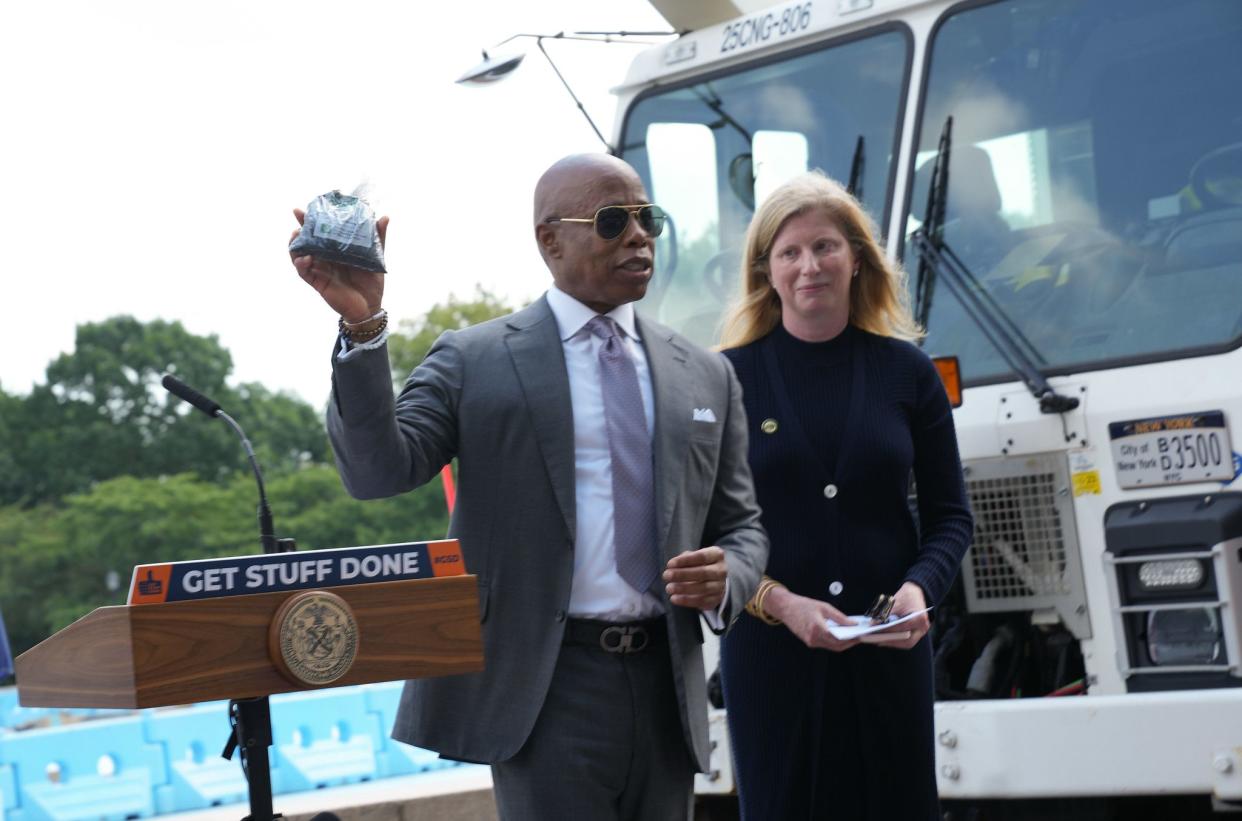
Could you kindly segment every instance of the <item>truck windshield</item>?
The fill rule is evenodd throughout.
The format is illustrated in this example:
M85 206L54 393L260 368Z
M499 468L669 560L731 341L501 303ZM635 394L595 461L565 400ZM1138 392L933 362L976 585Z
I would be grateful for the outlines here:
M920 119L906 233L918 227L926 209L931 164L946 117L954 117L944 239L1039 353L1041 370L1050 374L1192 355L1236 345L1242 332L1242 91L1242 4L1226 0L1095 0L1008 0L951 13L933 33L925 103ZM936 288L928 318L927 351L957 355L967 384L1013 378L1009 368L947 289Z
M656 273L639 310L704 345L716 341L723 309L739 292L740 252L755 203L790 176L816 167L844 183L859 157L864 162L855 187L874 220L888 213L902 104L909 65L909 41L904 29L886 27L863 37L830 44L684 86L659 89L640 98L627 114L619 153L642 174L650 196L670 214L670 227L658 241Z

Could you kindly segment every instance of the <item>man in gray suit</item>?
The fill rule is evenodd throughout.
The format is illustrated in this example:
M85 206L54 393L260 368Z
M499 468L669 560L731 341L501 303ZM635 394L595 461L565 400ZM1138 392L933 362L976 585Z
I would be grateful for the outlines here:
M639 176L623 161L606 155L579 155L557 162L542 176L535 191L535 237L555 283L544 297L515 314L441 336L394 402L384 341L383 276L299 256L292 261L300 274L342 318L327 421L343 481L353 495L364 498L392 496L429 482L455 456L459 462L458 497L448 533L460 541L467 568L478 576L485 672L407 682L392 736L455 759L491 763L499 812L503 819L686 819L691 811L693 772L709 765L701 618L719 633L741 611L758 583L768 553L746 459L746 432L738 384L726 360L635 314L632 303L643 296L652 273L654 238L662 228L663 213L649 204Z

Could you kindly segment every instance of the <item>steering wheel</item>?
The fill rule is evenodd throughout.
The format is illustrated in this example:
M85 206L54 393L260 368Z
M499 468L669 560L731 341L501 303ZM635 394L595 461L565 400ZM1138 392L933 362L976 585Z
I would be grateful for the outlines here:
M700 279L706 285L709 292L718 300L719 304L727 304L738 290L737 273L739 268L740 252L736 247L729 247L721 250L709 258L703 267Z
M1218 148L1206 154L1195 163L1190 172L1190 186L1194 194L1204 206L1211 208L1237 206L1242 205L1242 142Z

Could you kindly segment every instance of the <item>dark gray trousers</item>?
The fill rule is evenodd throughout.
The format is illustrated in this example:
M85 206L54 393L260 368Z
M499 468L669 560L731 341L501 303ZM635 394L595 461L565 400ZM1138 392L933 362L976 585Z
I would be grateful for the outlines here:
M692 814L694 766L686 745L678 711L667 642L663 640L646 651L632 654L611 654L595 646L563 645L547 697L530 737L515 757L492 765L493 785L501 821L687 821Z

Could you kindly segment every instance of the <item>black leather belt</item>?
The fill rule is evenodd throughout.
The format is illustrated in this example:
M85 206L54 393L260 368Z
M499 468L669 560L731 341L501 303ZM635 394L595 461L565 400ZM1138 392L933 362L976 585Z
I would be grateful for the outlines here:
M650 648L664 645L667 641L665 618L661 617L636 622L618 623L589 619L570 618L566 622L563 644L585 646L600 649L609 653L624 654L640 653Z

